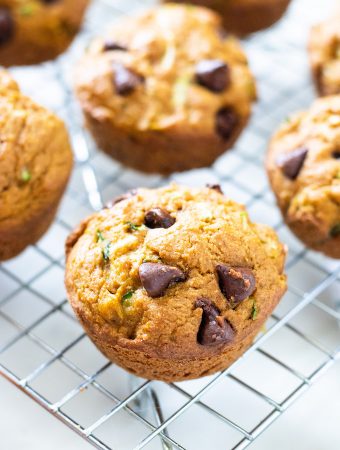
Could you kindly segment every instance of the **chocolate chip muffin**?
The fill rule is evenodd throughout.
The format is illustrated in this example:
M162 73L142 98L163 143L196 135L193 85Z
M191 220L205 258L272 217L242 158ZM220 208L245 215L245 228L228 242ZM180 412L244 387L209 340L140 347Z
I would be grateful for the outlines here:
M86 123L100 148L121 162L141 171L165 174L209 165L234 142L247 122L255 92L254 81L248 67L246 58L237 41L231 37L225 37L221 34L220 21L216 14L203 8L173 5L165 5L115 24L107 35L94 41L79 64L75 74L76 91L85 115Z
M37 241L47 229L54 218L59 201L62 195L69 177L72 165L72 155L66 129L63 123L52 113L36 104L21 93L16 83L6 71L0 71L0 128L1 132L0 153L0 261L4 261L17 255L29 245Z
M89 0L0 0L0 64L4 66L36 64L56 57L68 47L81 26L83 16Z
M67 254L66 285L69 299L83 327L98 348L111 360L129 371L145 378L176 381L204 376L228 367L248 348L287 288L283 271L285 251L270 227L252 223L243 207L224 196L218 188L191 189L175 185L154 190L139 189L115 201L111 207L89 217L67 240Z
M340 258L340 96L331 96L317 100L307 112L298 113L282 125L271 141L267 158L267 168L270 180L286 223L292 230L306 245L327 255L336 258Z
M320 95L329 95L340 94L340 12L327 20L313 27L310 34L309 47L310 58L313 76Z
M273 24L280 19L288 7L290 0L169 0L170 2L174 1L177 3L192 3L210 8L218 12L222 17L224 25L227 31L241 36L270 27Z

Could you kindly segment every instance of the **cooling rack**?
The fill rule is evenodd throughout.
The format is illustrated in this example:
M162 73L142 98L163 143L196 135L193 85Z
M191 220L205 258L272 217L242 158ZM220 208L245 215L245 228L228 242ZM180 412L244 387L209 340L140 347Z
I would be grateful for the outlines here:
M140 379L107 362L86 337L67 303L63 283L63 243L67 234L78 221L113 197L136 186L154 187L169 181L158 176L146 176L123 167L95 149L93 143L81 128L81 117L71 89L72 67L91 36L101 31L104 24L132 11L152 5L153 1L96 0L90 10L84 28L69 52L54 62L35 67L12 70L24 91L41 103L56 111L68 124L72 136L77 164L69 187L55 222L43 239L18 257L0 266L0 373L42 406L98 449L196 449L243 449L250 445L263 432L340 357L340 263L305 249L290 233L282 222L269 189L263 167L263 157L267 141L274 128L291 112L308 106L314 97L305 51L306 34L311 22L330 12L332 1L319 1L295 0L286 17L274 27L243 42L258 81L259 99L250 124L237 143L234 150L223 155L212 167L174 175L171 180L190 185L220 182L225 194L246 204L252 219L272 225L289 248L287 271L289 278L288 292L253 345L240 360L222 373L199 380L168 384ZM204 427L194 425L204 423Z

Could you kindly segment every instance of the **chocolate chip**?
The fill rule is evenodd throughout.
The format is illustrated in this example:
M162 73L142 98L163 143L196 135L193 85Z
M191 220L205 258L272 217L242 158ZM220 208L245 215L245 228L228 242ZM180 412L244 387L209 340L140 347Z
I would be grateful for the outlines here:
M223 107L217 112L216 117L216 132L225 140L229 140L231 137L235 129L238 124L238 119L235 112L232 108L228 107Z
M212 189L223 195L225 194L223 192L220 185L218 184L207 184L206 187L210 189Z
M171 227L176 221L176 219L169 214L166 210L159 208L155 208L150 210L145 214L145 216L144 223L147 227L152 229L159 228L164 228L166 229Z
M249 297L254 291L256 287L256 281L253 273L251 269L240 267L232 267L222 264L216 266L219 283L221 291L225 297L233 302L233 304L237 304L241 302L245 299Z
M115 51L113 50L127 51L128 49L128 48L116 42L111 40L108 40L104 42L103 49L105 51Z
M226 344L232 342L235 336L235 332L230 323L220 315L220 311L215 307L209 299L203 298L199 298L195 304L196 308L203 308L202 318L197 337L198 343L205 346L214 346L222 344Z
M120 202L128 199L136 195L137 193L137 189L132 189L121 195L116 197L112 200L110 202L106 203L105 208L109 209L111 208L118 203L120 203Z
M278 166L279 166L286 177L292 180L295 180L299 174L300 170L301 170L308 152L308 149L304 148L305 147L300 147L291 152L287 154L281 155L278 157L276 162Z
M117 94L124 96L132 93L137 87L139 85L145 80L142 76L127 68L119 64L115 64L114 69L115 67L115 72L114 81L115 87Z
M149 296L154 297L152 298L163 296L166 289L172 284L186 280L186 275L178 268L162 264L154 263L142 263L139 269L139 275L143 286L147 292Z
M9 41L11 38L14 32L14 22L11 14L8 8L2 7L0 9L0 45L5 43Z
M330 235L330 237L335 238L339 236L340 236L340 223L335 224L332 228L331 228L329 233Z
M332 157L336 159L340 159L340 150L336 150L332 152Z
M202 60L197 64L195 74L196 72L196 81L201 85L205 87L213 92L218 93L223 91L227 88L230 83L230 70L228 66L225 62L218 60Z

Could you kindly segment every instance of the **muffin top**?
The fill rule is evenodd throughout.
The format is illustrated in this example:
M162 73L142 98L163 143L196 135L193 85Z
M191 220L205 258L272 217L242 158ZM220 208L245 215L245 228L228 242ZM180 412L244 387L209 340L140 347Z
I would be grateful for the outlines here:
M197 189L172 185L159 189L139 189L116 200L113 206L91 216L68 238L66 284L71 302L80 317L92 326L95 334L113 345L120 345L142 350L147 348L149 354L182 358L208 355L217 351L221 345L235 344L251 331L257 320L264 320L273 301L279 299L286 288L283 270L285 251L273 230L266 226L253 224L242 206L225 197L217 187Z
M317 226L322 237L326 240L340 235L340 96L332 96L316 100L308 111L297 114L287 119L275 135L270 144L267 165L272 184L280 205L284 213L289 215L290 219L313 217L313 221Z
M320 91L322 95L326 95L339 94L340 92L340 13L338 13L331 18L313 27L311 32L309 44L311 63L315 73L315 77Z
M228 139L237 123L248 117L251 103L255 96L255 85L244 54L237 40L226 35L222 29L219 16L206 8L183 5L168 4L150 10L138 16L125 19L115 24L103 38L98 38L91 44L76 71L76 89L84 110L99 121L111 121L121 128L143 130L160 130L171 129L175 132L198 132L204 134L218 133L223 139Z
M32 216L44 204L48 204L50 192L54 192L55 188L66 183L72 164L72 154L66 129L62 121L46 109L36 104L30 99L21 93L18 86L11 76L5 71L0 71L0 127L1 131L0 150L0 226L20 220L28 214Z

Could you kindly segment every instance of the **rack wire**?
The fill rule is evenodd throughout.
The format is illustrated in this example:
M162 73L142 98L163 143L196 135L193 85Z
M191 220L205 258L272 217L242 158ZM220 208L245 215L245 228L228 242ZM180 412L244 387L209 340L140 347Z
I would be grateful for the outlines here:
M278 418L340 357L340 263L307 250L289 232L282 222L267 184L263 168L263 156L268 138L277 125L291 112L308 106L314 97L305 51L305 39L310 22L320 16L320 3L307 0L295 0L286 17L276 26L243 42L258 81L259 97L250 125L236 144L235 150L222 156L212 167L173 175L170 179L190 185L219 182L227 195L246 204L252 218L272 225L290 249L287 267L289 278L289 291L251 348L230 368L219 374L198 380L168 384L140 379L111 364L95 349L75 319L66 299L63 283L63 242L68 232L85 216L119 193L137 186L157 186L169 181L158 176L147 176L125 168L98 151L81 127L81 117L72 93L72 66L90 38L102 30L104 24L130 12L154 4L152 0L125 1L97 0L90 9L84 29L68 54L53 62L36 67L12 70L24 91L40 102L53 109L66 121L71 131L77 163L71 182L55 222L46 236L15 259L0 265L0 373L42 406L98 449L206 449L242 449L248 446ZM192 425L204 420L207 428L215 430L208 435L196 426L194 435L188 431ZM323 2L323 11L329 13L332 1Z

